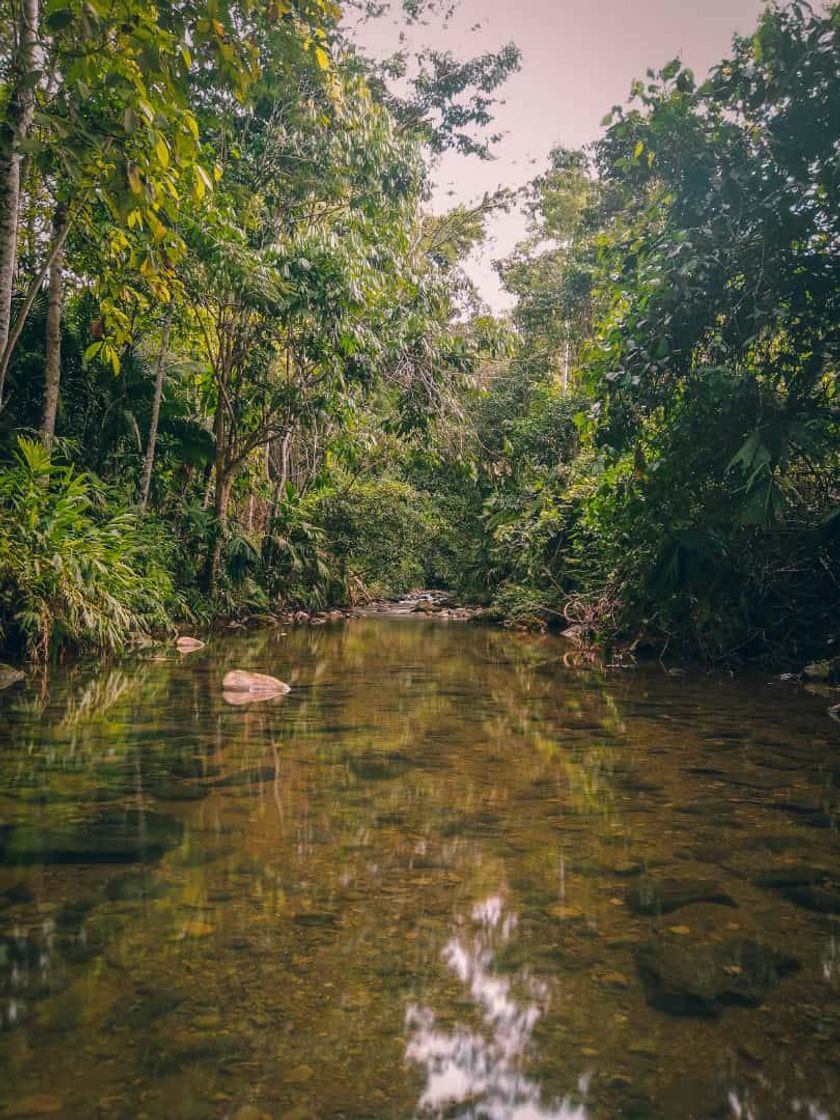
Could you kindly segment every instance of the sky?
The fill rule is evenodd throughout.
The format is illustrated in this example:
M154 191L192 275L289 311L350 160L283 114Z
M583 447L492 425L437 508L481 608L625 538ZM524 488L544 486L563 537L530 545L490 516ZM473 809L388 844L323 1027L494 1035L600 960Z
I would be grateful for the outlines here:
M408 48L431 46L466 58L514 40L522 52L522 67L501 90L492 130L505 133L491 162L447 153L434 173L433 209L440 212L460 202L469 203L502 186L518 187L545 169L549 152L554 146L579 147L596 139L602 130L599 123L612 106L626 101L632 80L678 56L699 77L727 54L733 33L751 31L763 6L761 0L463 0L446 28L438 21L406 29L404 22L385 18L355 31L361 48L379 57L397 48L400 29L406 30ZM482 296L496 312L510 306L491 264L511 251L527 230L521 212L496 215L490 224L488 241L466 266Z

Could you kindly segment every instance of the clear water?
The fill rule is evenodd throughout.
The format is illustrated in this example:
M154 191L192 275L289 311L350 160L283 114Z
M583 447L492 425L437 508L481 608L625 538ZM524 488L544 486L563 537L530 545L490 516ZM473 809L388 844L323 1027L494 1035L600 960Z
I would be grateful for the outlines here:
M161 650L112 666L82 662L0 695L0 1117L359 1118L459 1117L492 1120L636 1117L840 1117L840 840L837 829L838 729L826 715L827 701L785 684L569 665L563 641L416 619L370 619L303 630L214 638L205 650L183 657ZM221 696L221 677L233 666L276 674L294 686L283 700L230 707Z

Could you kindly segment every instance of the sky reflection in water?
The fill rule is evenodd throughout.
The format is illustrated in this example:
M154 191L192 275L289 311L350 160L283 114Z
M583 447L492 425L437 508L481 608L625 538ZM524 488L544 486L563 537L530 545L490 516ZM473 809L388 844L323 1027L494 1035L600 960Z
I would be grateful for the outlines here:
M490 896L473 908L470 927L451 939L442 951L445 962L467 988L482 1016L482 1031L457 1026L450 1030L438 1025L431 1007L412 1004L407 1008L406 1021L410 1034L406 1057L424 1067L427 1081L418 1106L420 1115L463 1103L469 1107L457 1114L463 1117L485 1117L489 1120L587 1120L586 1107L564 1099L560 1103L544 1104L540 1087L520 1069L536 1023L551 994L545 984L531 977L519 977L530 998L526 1001L516 1000L511 979L492 973L493 953L510 939L518 921L515 914L507 912L502 896ZM585 1096L589 1078L583 1074L579 1087L581 1096Z

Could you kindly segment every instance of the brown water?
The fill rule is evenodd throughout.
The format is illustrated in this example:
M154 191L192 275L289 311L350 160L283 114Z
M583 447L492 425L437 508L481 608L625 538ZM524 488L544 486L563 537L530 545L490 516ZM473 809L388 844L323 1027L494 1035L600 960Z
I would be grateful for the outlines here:
M457 624L384 618L281 633L218 638L196 655L133 659L114 668L82 663L0 696L0 1117L347 1118L465 1117L490 1120L637 1117L840 1118L840 843L837 830L838 728L826 715L827 702L790 685L634 670L569 667L561 639L525 637ZM232 708L221 699L221 677L234 666L275 673L294 685L284 700Z

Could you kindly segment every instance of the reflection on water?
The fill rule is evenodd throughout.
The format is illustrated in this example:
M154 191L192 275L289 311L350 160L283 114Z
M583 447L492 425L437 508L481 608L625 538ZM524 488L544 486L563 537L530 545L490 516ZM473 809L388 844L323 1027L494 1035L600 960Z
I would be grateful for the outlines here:
M493 974L494 952L508 941L516 925L516 915L506 912L501 896L489 896L473 909L471 926L447 942L442 957L468 991L481 1013L481 1029L473 1030L456 1025L450 1029L437 1024L433 1007L410 1004L405 1017L411 1035L406 1053L409 1059L425 1067L427 1081L419 1102L420 1113L438 1114L462 1103L458 1116L491 1120L584 1120L587 1114L582 1105L573 1105L567 1100L549 1106L541 1103L541 1086L522 1071L522 1061L531 1044L534 1025L550 997L548 985L526 974L519 978L525 994L517 1000L511 979ZM585 1075L580 1078L579 1095L585 1096L589 1078Z
M825 702L786 685L569 666L561 642L420 620L379 618L320 628L219 638L187 658L159 649L109 668L82 661L0 694L0 1120L41 1116L103 1120L168 1117L186 1120L464 1118L491 1120L724 1118L840 1120L840 841L837 828L838 728L825 714ZM222 697L221 679L233 667L267 672L293 684L283 701L229 706Z

